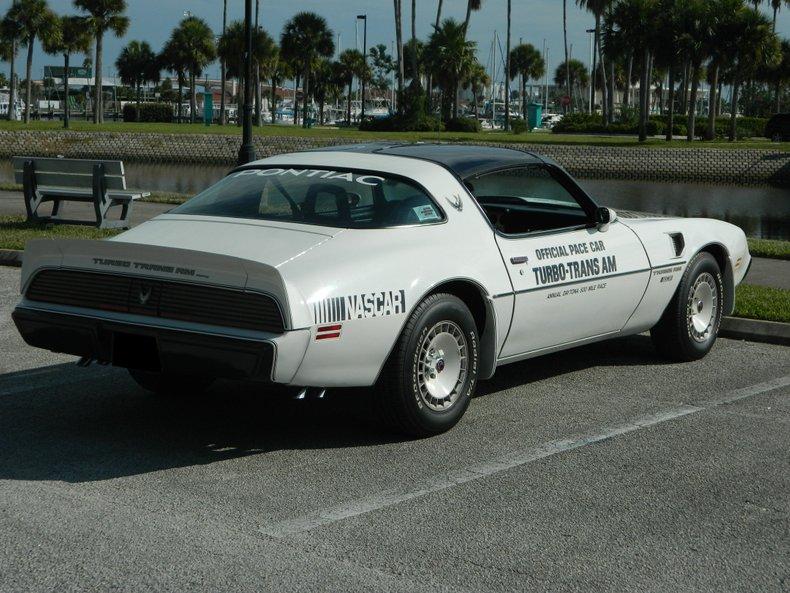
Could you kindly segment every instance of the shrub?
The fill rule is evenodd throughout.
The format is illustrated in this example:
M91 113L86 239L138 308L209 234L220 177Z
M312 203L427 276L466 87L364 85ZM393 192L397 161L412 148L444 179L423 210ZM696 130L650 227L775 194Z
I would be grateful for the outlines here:
M362 121L359 126L360 131L380 132L399 131L418 131L425 132L440 131L444 129L443 125L438 118L431 116L426 116L418 120L407 120L396 115L377 119L367 119Z
M445 130L455 132L479 132L482 130L480 122L475 118L452 118L445 123Z
M123 120L126 122L151 122L170 123L173 119L173 109L171 105L167 103L141 103L138 108L135 103L127 103L123 108Z
M517 119L511 119L510 125L512 133L517 134L522 134L528 131L528 123L523 119L515 118Z

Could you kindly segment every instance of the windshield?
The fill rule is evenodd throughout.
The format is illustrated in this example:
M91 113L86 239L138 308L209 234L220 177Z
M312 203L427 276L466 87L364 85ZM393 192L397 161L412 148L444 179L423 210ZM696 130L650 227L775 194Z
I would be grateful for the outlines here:
M426 192L413 182L379 173L295 168L261 168L244 170L233 173L170 212L177 214L202 215L293 222L345 228L376 228L433 223L443 220L443 214Z

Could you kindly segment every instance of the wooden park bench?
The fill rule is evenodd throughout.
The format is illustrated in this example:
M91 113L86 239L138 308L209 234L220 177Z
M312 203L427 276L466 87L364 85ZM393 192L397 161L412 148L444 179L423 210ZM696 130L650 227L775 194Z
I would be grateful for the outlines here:
M95 225L100 228L128 228L131 209L134 200L150 195L151 193L127 190L123 163L119 161L105 161L57 158L13 157L15 181L22 184L28 222ZM61 208L64 202L93 202L96 220L69 219L62 216ZM43 202L53 202L51 214L42 216L37 212ZM120 219L107 219L108 210L114 206L121 206Z

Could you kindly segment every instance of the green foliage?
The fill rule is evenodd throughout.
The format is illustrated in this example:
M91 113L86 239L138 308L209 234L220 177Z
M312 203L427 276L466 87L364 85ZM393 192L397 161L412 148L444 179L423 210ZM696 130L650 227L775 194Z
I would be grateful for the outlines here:
M359 130L363 132L440 132L444 129L444 125L439 118L431 116L427 116L419 120L411 121L406 121L401 117L396 115L391 117L364 120L359 126ZM410 129L406 126L412 126Z
M736 288L735 311L735 316L753 319L782 322L786 323L790 322L790 290L768 287L743 284Z
M519 118L512 118L510 122L510 128L513 134L522 134L528 132L528 122L523 119Z
M478 133L482 131L480 122L475 118L452 118L445 123L445 131L457 132Z
M132 103L124 105L123 111L123 118L124 122L151 122L170 123L173 119L173 110L172 105L165 103L143 103L138 106Z
M773 240L751 238L747 239L750 253L754 257L763 257L777 259L790 260L790 241Z

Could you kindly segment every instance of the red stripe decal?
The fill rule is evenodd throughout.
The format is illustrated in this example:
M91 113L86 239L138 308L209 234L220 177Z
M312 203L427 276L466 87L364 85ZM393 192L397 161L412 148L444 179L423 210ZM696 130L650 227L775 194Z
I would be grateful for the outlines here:
M340 336L340 332L335 332L331 333L325 333L317 334L316 336L316 340L322 340L326 339L339 338Z

